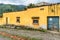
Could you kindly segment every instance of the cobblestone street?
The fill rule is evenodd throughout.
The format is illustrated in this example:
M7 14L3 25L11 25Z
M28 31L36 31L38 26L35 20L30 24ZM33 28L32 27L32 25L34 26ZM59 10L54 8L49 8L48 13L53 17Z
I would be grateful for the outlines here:
M40 39L45 40L60 40L60 34L56 34L47 32L43 33L45 32L35 31L23 30L11 29L4 29L0 28L0 31L6 32L10 34L21 36L32 38Z

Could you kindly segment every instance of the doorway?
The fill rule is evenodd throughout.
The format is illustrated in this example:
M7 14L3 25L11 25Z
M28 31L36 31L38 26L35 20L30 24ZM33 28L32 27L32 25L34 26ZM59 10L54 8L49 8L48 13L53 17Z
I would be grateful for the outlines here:
M47 29L50 30L55 31L59 31L59 16L48 16L47 19L47 27L48 25Z
M8 17L6 17L6 26L8 23Z

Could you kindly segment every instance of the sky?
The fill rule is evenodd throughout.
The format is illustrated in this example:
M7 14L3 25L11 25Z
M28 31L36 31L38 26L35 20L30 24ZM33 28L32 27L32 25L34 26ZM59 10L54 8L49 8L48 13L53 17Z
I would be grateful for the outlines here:
M36 3L43 2L55 3L59 3L58 2L60 3L60 0L0 0L0 3L8 4L19 5L27 5L31 3L35 3L34 4Z

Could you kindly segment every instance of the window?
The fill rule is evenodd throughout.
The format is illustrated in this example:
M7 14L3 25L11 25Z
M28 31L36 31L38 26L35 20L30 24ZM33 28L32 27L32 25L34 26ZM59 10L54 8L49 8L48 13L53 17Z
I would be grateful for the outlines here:
M53 8L51 11L54 12Z
M33 20L33 24L38 24L38 20Z
M44 8L39 9L42 10L44 10Z
M20 23L20 17L16 17L17 21L16 19L16 22Z
M39 17L32 17L33 21L33 24L39 24Z

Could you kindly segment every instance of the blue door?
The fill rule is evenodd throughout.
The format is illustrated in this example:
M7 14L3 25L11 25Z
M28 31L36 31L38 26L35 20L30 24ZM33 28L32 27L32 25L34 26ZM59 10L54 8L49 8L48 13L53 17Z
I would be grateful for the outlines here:
M51 17L53 16L47 18L48 24L48 30L57 31L59 30L59 17L57 16Z

